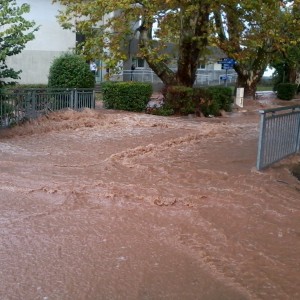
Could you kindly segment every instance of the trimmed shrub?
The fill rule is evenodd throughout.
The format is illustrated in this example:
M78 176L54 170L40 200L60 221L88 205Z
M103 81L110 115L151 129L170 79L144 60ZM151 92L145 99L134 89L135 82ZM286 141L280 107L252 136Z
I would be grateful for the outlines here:
M229 87L215 86L214 86L206 88L211 95L213 102L214 102L217 104L215 105L219 107L219 110L231 111L233 100L233 96L232 89Z
M168 105L164 103L162 106L158 107L148 108L146 111L147 113L155 115L164 116L169 116L174 115L174 111L173 108Z
M212 86L213 87L199 88L194 88L194 99L196 107L196 114L199 115L202 113L205 116L213 115L218 117L220 114L220 110L231 111L232 108L231 105L233 101L232 91L230 87Z
M233 102L232 88L228 87L223 87L219 86L203 88L194 88L182 86L171 86L164 88L163 93L165 99L163 107L159 108L152 109L149 113L153 114L168 115L174 114L181 115L195 114L199 116L202 114L206 116L212 115L217 116L221 115L220 110L231 111L232 108L231 105Z
M138 112L145 111L148 102L153 92L152 85L147 83L137 82L106 82L102 84L103 101L106 108L111 109L116 109L121 110Z
M207 88L195 88L193 92L193 97L195 105L195 111L196 115L201 116L201 112L204 116L213 115L218 115L219 113L219 105L217 105L217 103L213 101L212 94Z
M164 92L165 96L165 102L168 107L172 108L175 114L185 115L196 112L195 111L195 103L193 97L193 88L189 87L181 86L168 86Z
M277 85L277 97L282 100L292 100L295 95L297 91L297 87L299 87L295 84L289 83L281 83Z
M43 89L45 90L47 88L47 84L18 84L12 87L12 88L16 90L21 89L19 90L30 89Z
M89 66L86 62L83 57L73 54L64 54L54 60L50 68L48 82L48 87L53 88L94 88L95 84L95 79L93 73L90 71Z

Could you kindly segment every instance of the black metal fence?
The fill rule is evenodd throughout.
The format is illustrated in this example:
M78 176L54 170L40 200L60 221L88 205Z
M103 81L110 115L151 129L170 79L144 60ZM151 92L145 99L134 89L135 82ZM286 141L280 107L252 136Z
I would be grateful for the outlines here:
M11 89L8 89L0 91L0 127L7 127L20 122L20 121L28 119L36 118L41 115L46 114L50 112L70 108L68 109L79 110L85 108L95 108L95 91L92 89Z

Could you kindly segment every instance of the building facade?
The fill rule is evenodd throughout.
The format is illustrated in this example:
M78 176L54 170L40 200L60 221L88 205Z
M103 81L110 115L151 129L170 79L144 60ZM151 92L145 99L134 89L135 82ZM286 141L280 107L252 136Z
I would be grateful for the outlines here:
M25 48L20 54L9 57L6 61L8 65L16 70L23 70L20 75L21 79L17 81L21 84L47 84L48 82L49 69L54 59L55 58L66 52L72 51L75 47L76 43L76 34L70 30L64 30L58 23L56 18L59 9L62 9L59 4L52 4L52 0L18 0L17 4L28 3L31 8L31 13L23 15L26 19L35 21L37 26L40 26L39 30L35 33L35 39L27 43Z

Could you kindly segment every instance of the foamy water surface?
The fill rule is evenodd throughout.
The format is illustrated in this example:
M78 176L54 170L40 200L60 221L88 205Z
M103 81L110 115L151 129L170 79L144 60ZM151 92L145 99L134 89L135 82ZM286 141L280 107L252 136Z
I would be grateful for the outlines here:
M300 299L300 183L290 172L291 166L300 162L300 155L291 157L262 172L255 169L259 117L255 108L250 111L235 113L227 117L210 119L179 117L161 117L142 114L85 110L81 113L70 111L57 113L0 133L0 299Z

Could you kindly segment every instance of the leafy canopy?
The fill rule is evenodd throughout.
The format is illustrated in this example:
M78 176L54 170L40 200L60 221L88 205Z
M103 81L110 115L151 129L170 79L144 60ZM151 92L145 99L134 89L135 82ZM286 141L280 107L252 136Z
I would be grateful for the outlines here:
M55 88L93 88L95 84L95 79L93 73L90 71L89 66L86 62L81 56L70 53L66 53L54 59L54 60L50 68L48 82L48 87Z
M73 0L53 0L66 6L59 16L60 23L66 28L74 27L76 31L85 35L86 39L82 52L89 59L96 57L105 61L106 65L110 68L117 66L118 62L128 59L131 42L135 39L138 40L139 47L137 56L146 59L149 65L165 83L174 83L176 79L188 78L187 84L191 84L195 79L195 72L199 59L207 45L207 40L209 32L209 15L214 5L212 1L204 0L185 0L181 1L175 0L142 0L138 1L126 0L115 1L111 0L93 0L89 1ZM168 68L168 63L178 52L178 70L177 74ZM165 50L171 41L175 45L173 54Z
M26 43L34 39L34 32L38 30L38 27L35 26L35 22L27 20L22 16L30 11L30 6L27 4L17 5L16 0L2 0L0 3L0 72L0 87L7 84L11 84L13 82L8 82L9 79L19 79L19 75L21 72L21 70L16 71L6 65L6 61L7 57L15 55L20 53L25 47Z
M299 1L257 0L224 0L220 1L202 0L118 0L92 0L88 1L76 0L53 0L66 6L59 16L59 20L64 27L69 28L73 27L78 31L86 36L85 46L81 48L88 58L96 57L102 59L112 68L119 62L128 58L131 41L135 38L139 40L139 51L137 55L146 59L149 65L166 84L180 84L190 86L194 83L198 63L205 58L207 51L207 45L217 45L230 57L235 58L239 63L236 70L245 83L259 80L270 60L271 55L281 43L289 43L289 38L286 34L282 35L279 29L282 16L281 12L287 7L299 3ZM177 71L170 70L167 66L171 59L176 56L177 62ZM175 45L173 54L165 50L169 42Z

